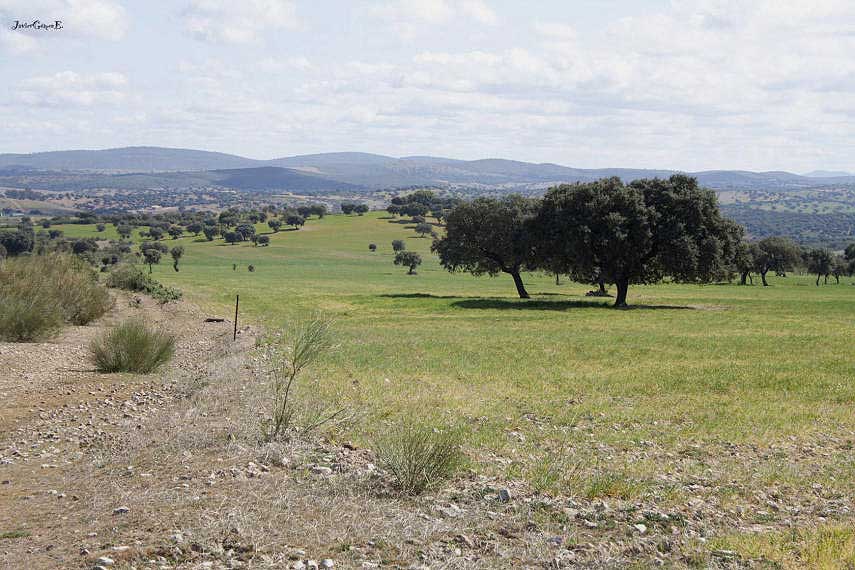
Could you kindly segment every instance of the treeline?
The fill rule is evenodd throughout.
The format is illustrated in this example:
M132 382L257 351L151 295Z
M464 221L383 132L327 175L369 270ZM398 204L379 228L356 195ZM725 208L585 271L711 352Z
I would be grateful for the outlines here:
M753 237L759 239L776 236L788 236L801 245L821 244L833 248L843 248L847 243L855 238L855 214L843 212L825 213L805 213L764 210L752 205L734 204L722 205L722 211L728 217L745 226Z
M394 216L401 215L412 217L417 223L423 223L424 219L419 220L430 214L441 223L453 208L463 203L462 199L455 197L442 197L429 190L418 190L409 194L392 198L391 203L385 210Z
M507 273L512 277L520 298L529 298L522 279L522 271L544 271L557 275L567 275L577 281L598 284L603 291L606 285L616 285L615 307L625 307L629 285L654 283L667 279L677 282L702 283L731 280L738 274L746 281L753 272L760 273L765 285L768 271L782 273L803 262L812 273L831 275L844 266L850 274L855 268L855 245L846 251L848 258L835 259L831 253L823 250L804 251L789 239L773 238L754 243L746 241L743 227L721 215L714 191L698 187L697 179L683 175L674 175L667 179L637 180L626 185L618 178L553 187L540 199L511 196L499 198L480 198L456 205L445 214L446 235L434 241L432 249L439 257L441 265L450 271L466 271L475 275Z
M42 256L53 254L72 254L94 266L101 266L102 272L109 266L117 264L131 253L131 243L117 240L109 240L99 245L99 240L92 238L67 238L61 230L55 229L48 223L37 229L29 217L22 217L13 229L0 230L0 258L35 255Z

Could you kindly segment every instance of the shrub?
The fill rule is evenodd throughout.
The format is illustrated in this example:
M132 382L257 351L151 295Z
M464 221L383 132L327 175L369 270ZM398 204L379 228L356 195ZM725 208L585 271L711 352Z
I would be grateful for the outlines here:
M143 322L136 320L127 320L95 339L90 347L96 368L101 372L124 372L147 373L151 372L171 358L174 352L175 338L166 332L147 328Z
M406 425L392 431L376 440L375 448L380 464L392 474L399 490L405 494L416 495L435 488L441 483L453 476L463 463L463 454L460 448L462 439L460 431L452 429L438 430L426 425Z
M181 291L175 288L165 286L158 282L135 266L128 264L119 264L109 274L106 281L108 287L130 291L146 293L156 300L163 304L172 301L178 301L182 296Z
M269 365L267 372L269 383L271 409L270 418L262 423L262 433L265 439L269 441L282 438L289 430L298 429L305 433L327 424L338 422L344 418L345 409L328 406L313 410L303 418L302 425L295 425L301 407L295 401L298 381L305 370L316 362L333 348L332 321L322 316L315 317L298 322L288 327L288 333L270 342L267 351Z
M9 287L4 287L4 291L0 295L0 340L15 342L32 342L56 332L63 324L59 307L54 298L32 290L28 292L19 290L11 291Z
M108 292L97 282L97 275L90 267L80 260L68 255L50 255L25 257L10 259L0 267L0 339L18 342L34 341L52 334L65 323L83 325L101 316L109 309L111 302Z
M377 245L373 243L370 243L369 246L369 251L374 252L377 250Z

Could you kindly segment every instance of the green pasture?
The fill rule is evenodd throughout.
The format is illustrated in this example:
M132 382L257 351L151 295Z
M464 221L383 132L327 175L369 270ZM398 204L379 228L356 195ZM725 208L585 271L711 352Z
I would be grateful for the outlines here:
M855 429L855 290L850 279L816 288L810 276L771 277L772 287L721 284L702 286L669 284L630 287L630 310L611 310L610 300L585 297L589 286L534 273L525 277L532 300L517 300L510 276L480 277L445 272L430 253L430 239L416 237L410 225L376 213L362 217L337 215L309 220L304 229L270 234L271 246L228 245L189 236L164 242L186 248L178 273L166 256L153 275L164 284L175 286L214 315L229 317L237 293L243 318L275 330L294 318L319 309L335 318L339 347L316 372L322 395L342 397L362 412L363 424L353 437L368 437L396 418L416 416L471 426L475 446L500 454L524 451L540 456L566 445L581 447L590 438L621 448L643 441L679 448L695 441L761 444ZM405 239L408 249L420 252L425 260L415 277L393 264L392 239ZM115 237L112 226L99 235L93 226L63 226L67 236ZM377 243L378 252L369 252L369 243ZM258 232L270 232L266 225L258 224Z

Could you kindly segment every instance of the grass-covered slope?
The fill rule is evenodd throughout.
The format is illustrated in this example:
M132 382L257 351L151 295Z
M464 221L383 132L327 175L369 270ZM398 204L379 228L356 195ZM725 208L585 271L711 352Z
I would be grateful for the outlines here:
M535 299L517 300L510 277L480 278L444 272L429 251L430 240L418 238L407 225L373 214L362 217L335 216L310 220L304 229L271 234L271 246L229 245L186 237L178 240L186 249L178 274L165 262L153 269L156 280L179 287L188 297L225 315L239 293L243 315L274 327L303 311L324 310L337 319L342 346L324 372L324 384L332 391L358 382L367 407L378 415L429 411L457 418L487 416L491 429L481 430L489 445L498 445L506 418L529 412L566 422L587 415L634 426L631 433L603 434L615 438L724 438L737 441L757 441L828 428L839 423L855 428L851 407L855 397L855 354L851 349L851 325L855 312L855 290L847 278L840 284L815 288L811 277L776 278L772 287L661 285L630 288L631 311L607 309L608 300L585 298L586 285L564 282L556 287L553 276L529 275L526 282ZM402 238L426 260L414 277L392 264L391 240ZM65 226L66 235L96 235L90 226ZM369 243L379 244L377 253L369 252Z

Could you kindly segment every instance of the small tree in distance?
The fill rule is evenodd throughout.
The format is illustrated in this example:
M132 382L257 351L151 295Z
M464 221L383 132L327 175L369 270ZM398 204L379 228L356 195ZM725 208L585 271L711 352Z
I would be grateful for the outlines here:
M833 260L830 251L823 249L812 249L806 253L807 269L812 274L816 274L816 286L819 286L821 277L825 277L827 283L827 276L831 273Z
M405 251L399 251L394 258L394 264L410 268L408 269L408 275L416 275L416 269L422 262L422 258L418 253Z
M171 256L173 259L173 267L176 272L180 271L179 270L179 261L183 255L185 249L181 246L174 246L170 251Z
M282 224L281 220L275 218L268 221L268 225L274 233L278 232L281 228Z
M392 248L395 253L406 250L406 245L404 241L396 239L392 241Z
M292 214L286 217L286 222L287 224L294 227L295 229L299 229L301 227L305 224L305 218L298 214Z
M777 273L782 274L787 271L800 262L801 258L799 247L791 239L780 237L769 237L757 242L757 248L755 254L755 270L760 273L763 286L769 286L766 276L769 271L773 271Z
M420 223L415 227L415 231L420 237L424 238L428 235L433 235L433 226L428 223Z
M377 249L377 245L373 243L369 244L369 249L371 252L375 252Z
M213 241L215 237L219 234L219 230L217 226L204 226L203 232L207 241Z
M144 261L149 267L150 273L152 273L154 264L159 264L163 253L166 253L167 247L161 243L153 242L143 242L140 246L140 251L143 257Z

